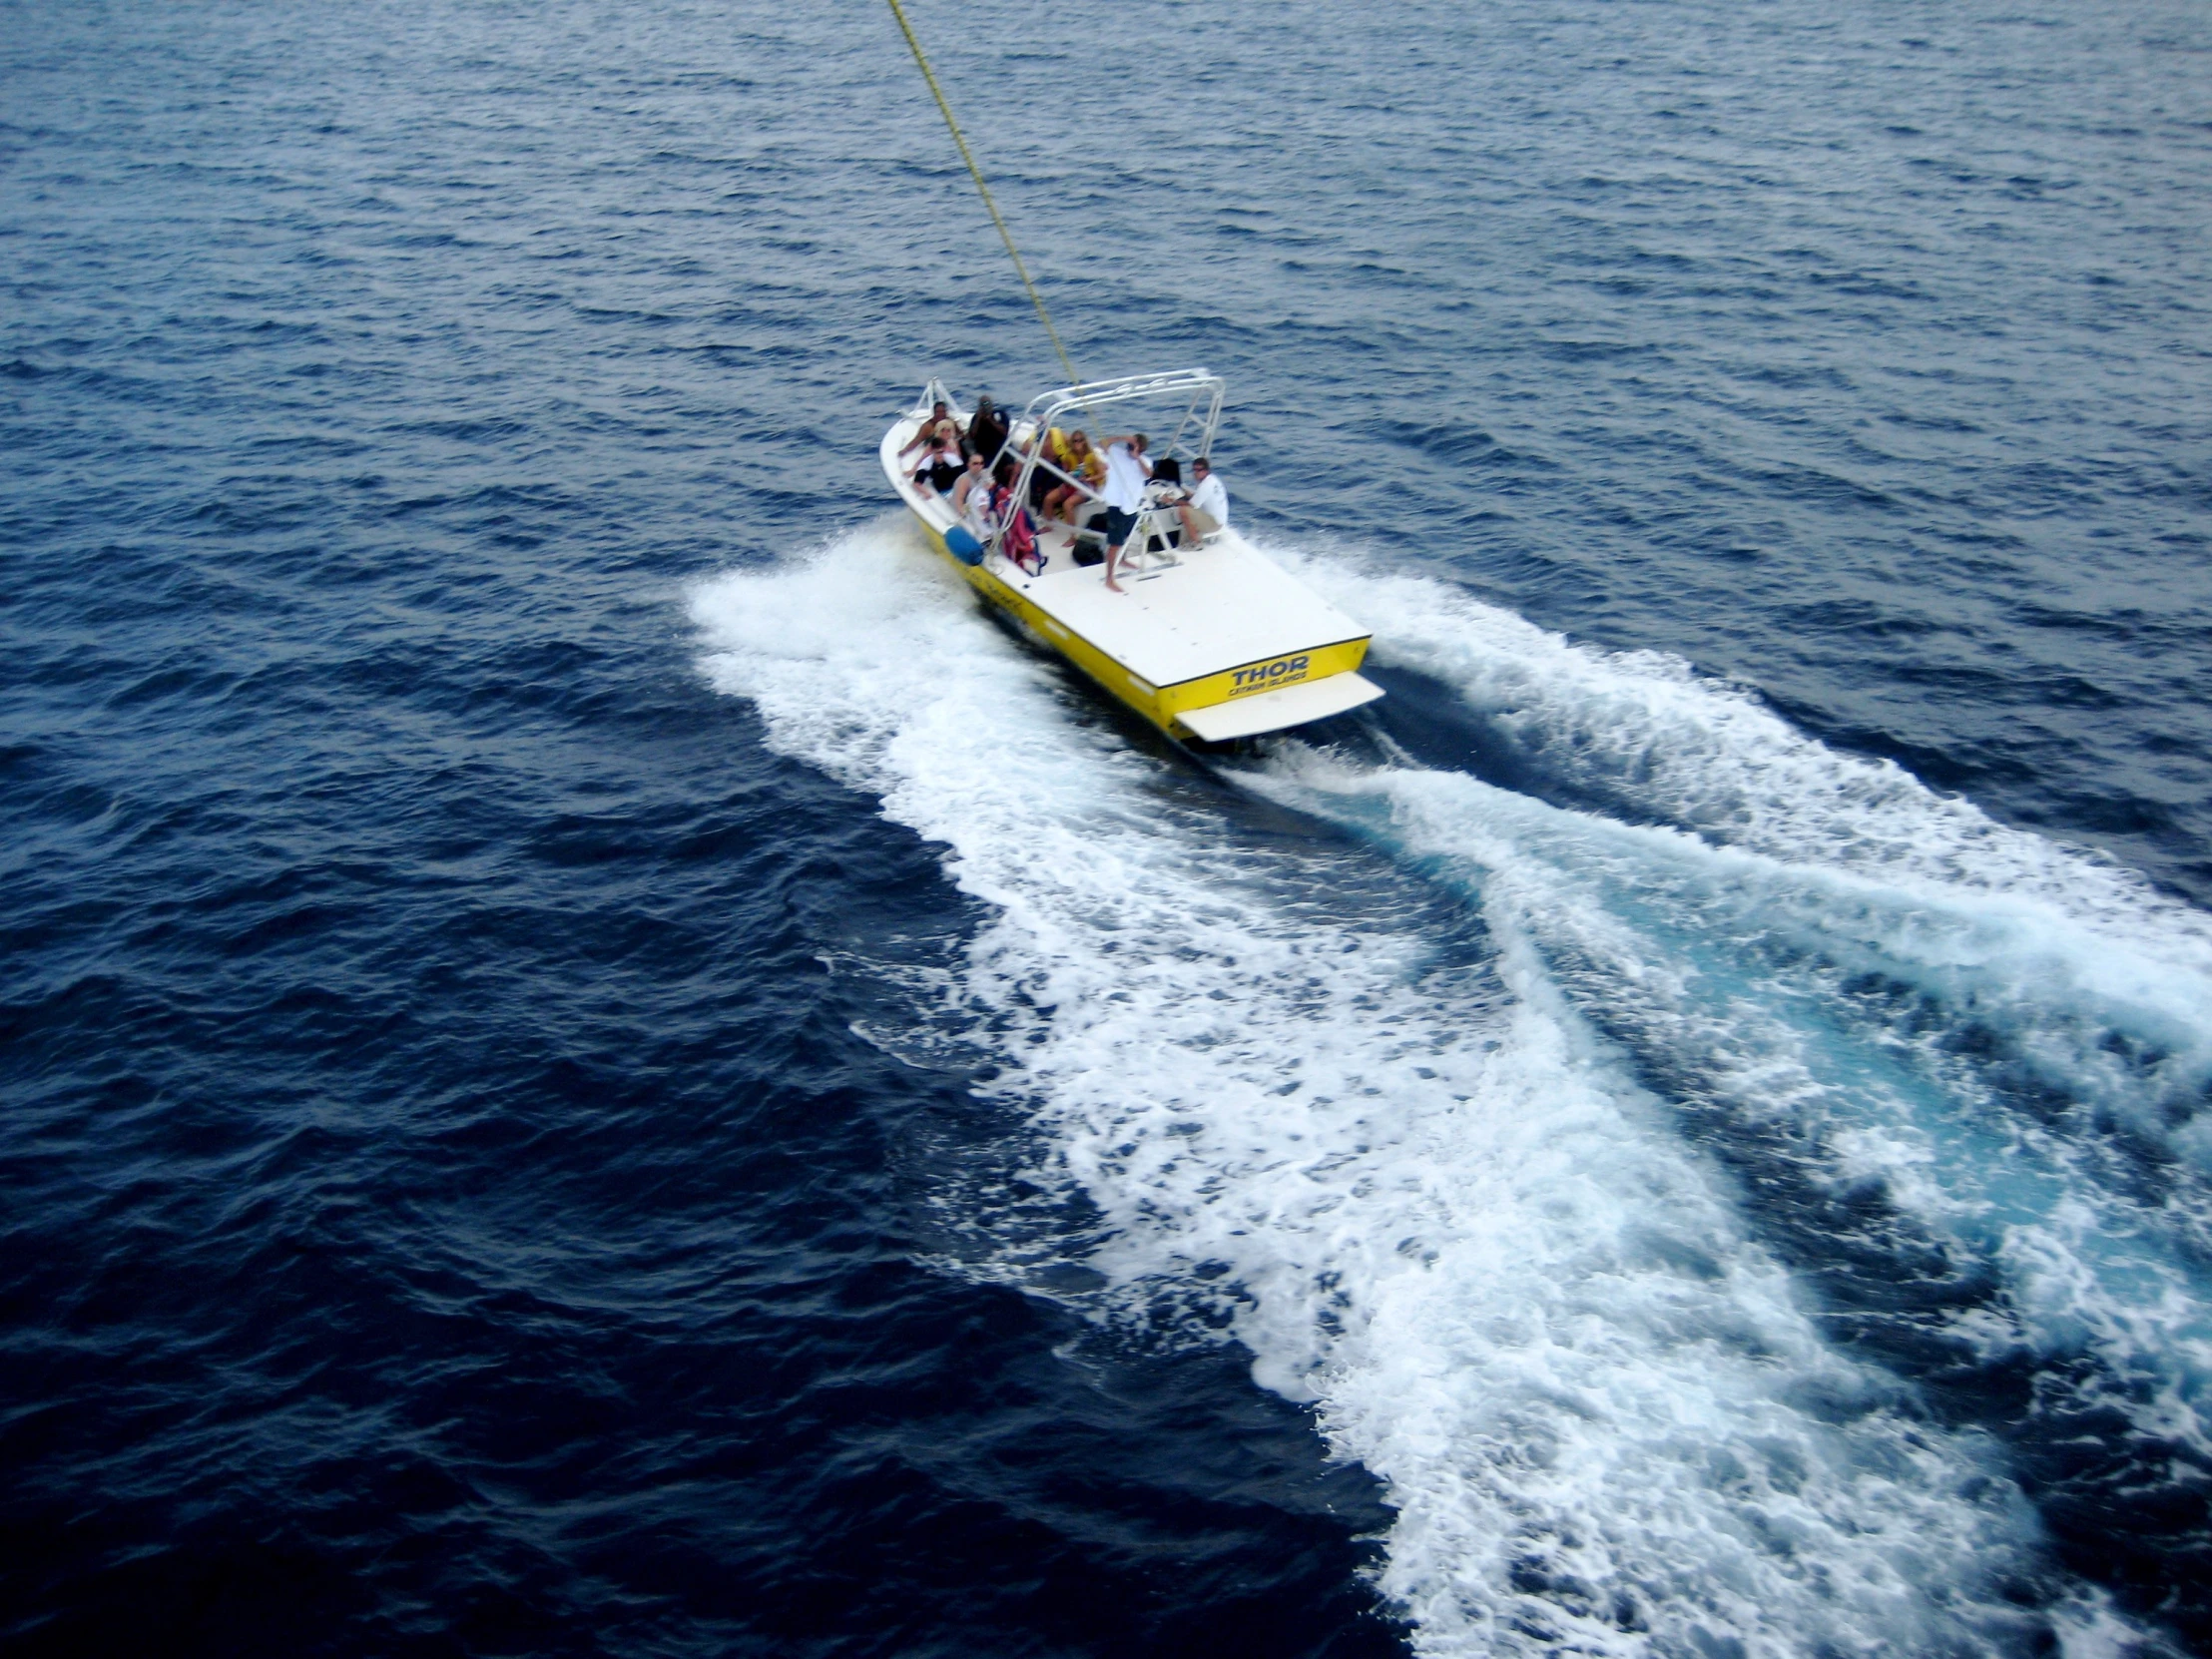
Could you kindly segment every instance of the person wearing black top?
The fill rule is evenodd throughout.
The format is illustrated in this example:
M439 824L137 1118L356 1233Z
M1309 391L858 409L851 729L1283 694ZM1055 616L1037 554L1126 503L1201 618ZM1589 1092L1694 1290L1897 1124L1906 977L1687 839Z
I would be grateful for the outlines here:
M965 434L965 447L968 453L982 456L987 469L994 466L1008 436L1008 428L989 396L979 396Z

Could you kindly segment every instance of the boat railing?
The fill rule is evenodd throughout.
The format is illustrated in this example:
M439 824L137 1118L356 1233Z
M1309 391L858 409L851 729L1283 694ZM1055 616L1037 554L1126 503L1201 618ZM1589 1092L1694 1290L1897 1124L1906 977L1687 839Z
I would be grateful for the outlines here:
M925 415L939 402L944 403L949 411L957 415L959 411L959 405L941 378L933 376L927 383L908 413L916 416Z
M1034 475L1039 469L1095 498L1097 491L1050 460L1044 452L1045 437L1055 427L1096 410L1139 401L1168 402L1182 396L1185 405L1166 441L1152 448L1154 455L1183 457L1208 454L1219 423L1226 382L1202 367L1162 374L1140 375L1064 387L1032 399L1014 429L1028 428L1018 452L1022 461L1011 498L1017 511L1029 503ZM1155 518L1166 510L1147 505L1131 538L1133 562L1161 530ZM998 554L1010 527L999 524L986 551ZM939 382L933 381L920 406L926 408ZM1147 559L1173 564L1172 556L1144 555Z

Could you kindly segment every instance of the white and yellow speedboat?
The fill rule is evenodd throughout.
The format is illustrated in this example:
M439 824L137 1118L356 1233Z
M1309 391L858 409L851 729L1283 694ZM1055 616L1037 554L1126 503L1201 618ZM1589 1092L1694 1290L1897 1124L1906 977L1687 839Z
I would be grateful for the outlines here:
M1372 635L1227 528L1192 547L1169 546L1180 527L1172 508L1148 505L1127 545L1121 594L1106 589L1100 567L1078 563L1076 538L1066 525L1037 525L1042 568L1032 576L1002 553L1003 530L970 562L947 548L946 534L957 522L949 500L913 483L907 448L938 401L965 424L967 415L934 379L881 439L880 457L887 476L934 544L984 596L1171 737L1217 742L1295 727L1348 711L1382 696L1382 689L1358 673ZM1050 428L1072 428L1093 411L1110 408L1125 427L1144 405L1183 410L1169 438L1151 449L1152 457L1207 455L1220 417L1224 382L1202 369L1071 386L1038 398L1013 422L1006 450L1019 467L1013 499L1026 502L1037 469L1067 482L1038 441Z

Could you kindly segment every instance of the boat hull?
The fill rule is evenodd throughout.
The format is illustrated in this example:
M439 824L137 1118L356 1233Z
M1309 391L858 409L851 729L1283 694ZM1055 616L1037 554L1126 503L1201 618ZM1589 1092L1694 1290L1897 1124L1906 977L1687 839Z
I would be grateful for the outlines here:
M1358 637L1292 651L1166 686L1156 686L1136 674L985 567L966 563L948 549L943 532L919 511L908 513L933 550L987 601L1019 622L1030 634L1069 661L1109 694L1177 741L1202 740L1202 734L1181 720L1182 715L1265 695L1296 685L1353 673L1363 665L1371 638ZM1362 680L1367 692L1346 705L1351 708L1381 696L1381 690Z
M928 543L976 592L1126 706L1177 741L1220 741L1305 724L1380 698L1382 691L1359 675L1371 638L1359 625L1230 530L1124 573L1124 593L1106 590L1101 570L1080 565L1066 529L1052 525L1039 541L1047 556L1041 569L1025 572L993 553L972 564L949 551L945 536L953 521L948 501L913 483L906 461L927 401L886 430L879 448L884 473Z

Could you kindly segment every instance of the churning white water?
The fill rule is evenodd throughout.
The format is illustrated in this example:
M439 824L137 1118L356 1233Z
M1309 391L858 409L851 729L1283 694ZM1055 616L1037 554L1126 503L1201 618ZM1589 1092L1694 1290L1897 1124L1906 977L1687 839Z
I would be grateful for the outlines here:
M2034 1516L1994 1442L1921 1410L1909 1379L1841 1350L1729 1169L1685 1129L1680 1078L1706 1124L1788 1128L1792 1178L1810 1191L1879 1181L1898 1225L1994 1268L2004 1290L1954 1311L1957 1342L2088 1350L2174 1436L2200 1435L2206 1326L2185 1250L2205 1148L2172 1104L2202 1083L2208 932L2126 875L1934 796L1898 771L1832 755L1746 700L1661 660L1581 651L1430 581L1314 574L1386 642L1378 660L1423 672L1589 797L1620 800L1622 818L1566 810L1447 769L1288 742L1234 775L1248 792L1345 827L1262 834L1161 757L1128 743L1056 666L1007 638L889 522L842 537L807 560L720 577L692 597L714 683L757 704L773 745L879 799L885 816L944 845L947 877L988 907L945 996L1000 1068L986 1090L1096 1210L1082 1259L1106 1278L1103 1318L1169 1320L1208 1307L1252 1353L1259 1382L1311 1405L1332 1446L1375 1471L1396 1511L1381 1579L1424 1653L1848 1654L2125 1649L2130 1633L2092 1600L2055 1587ZM2003 1073L1954 1040L1966 1006L2017 1066L2063 1076L2075 1106L2023 1122ZM2155 1188L2107 1179L2133 1137L2168 1160ZM1432 918L1455 908L1478 950L1439 951Z
M1397 659L1419 665L1643 824L1554 809L1454 772L1409 766L1350 766L1290 744L1258 786L1439 861L1483 894L1488 913L1538 943L1577 999L1744 1125L1785 1121L1803 1173L1848 1187L1876 1178L1889 1199L1935 1237L1997 1268L2006 1320L1978 1311L1959 1332L1979 1344L2023 1342L2042 1354L2089 1353L2145 1433L2212 1456L2212 1304L2201 1268L2212 1238L2212 928L2202 914L2157 894L2130 871L1990 821L1966 803L1936 796L1894 767L1828 752L1740 694L1696 681L1673 662L1579 650L1500 612L1401 577L1357 584ZM1307 573L1325 587L1353 582L1320 564Z

